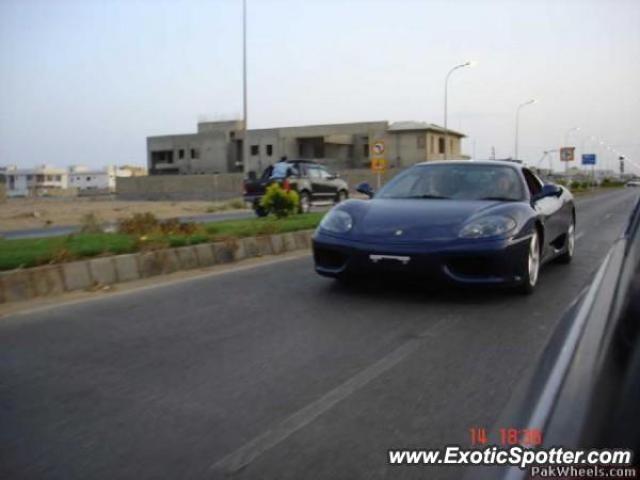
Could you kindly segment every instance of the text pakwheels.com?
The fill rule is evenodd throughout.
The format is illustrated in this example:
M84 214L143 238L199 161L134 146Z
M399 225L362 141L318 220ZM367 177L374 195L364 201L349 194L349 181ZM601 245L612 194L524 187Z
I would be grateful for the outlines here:
M520 446L503 447L491 446L481 449L464 448L457 445L449 445L442 448L434 449L389 449L388 454L388 460L391 465L463 465L514 466L524 469L533 465L631 465L632 459L632 450L623 449L583 450L559 447L545 448L527 448Z

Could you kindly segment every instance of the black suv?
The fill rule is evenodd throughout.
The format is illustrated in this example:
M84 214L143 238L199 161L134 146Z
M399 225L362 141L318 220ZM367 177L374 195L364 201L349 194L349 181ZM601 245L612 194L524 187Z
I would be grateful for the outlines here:
M246 179L244 183L244 198L246 202L250 203L258 216L266 216L265 212L260 205L260 201L266 190L267 186L274 182L287 182L292 189L298 192L300 200L300 212L304 213L308 212L312 205L327 205L340 202L348 198L349 187L347 183L336 174L329 172L325 166L308 160L290 160L285 163L288 165L286 177L272 178L274 166L270 166L266 168L259 179L255 177Z

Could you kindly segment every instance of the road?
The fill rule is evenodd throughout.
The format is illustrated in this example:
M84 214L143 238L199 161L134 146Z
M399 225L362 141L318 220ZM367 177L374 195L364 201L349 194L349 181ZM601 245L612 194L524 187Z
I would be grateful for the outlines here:
M550 264L542 272L538 289L532 297L503 292L426 289L416 285L375 285L367 289L349 289L313 274L310 256L244 269L0 318L0 478L129 479L175 478L300 479L459 478L462 470L452 467L391 467L386 462L388 448L434 448L454 443L468 446L470 427L491 427L521 376L534 365L560 316L583 288L625 224L638 193L620 190L578 200L577 256L570 266Z

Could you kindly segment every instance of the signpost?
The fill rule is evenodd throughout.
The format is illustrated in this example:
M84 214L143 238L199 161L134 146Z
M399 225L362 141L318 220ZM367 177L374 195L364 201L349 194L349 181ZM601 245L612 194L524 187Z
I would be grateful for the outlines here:
M596 154L582 154L582 165L591 165L592 167L592 184L595 184L595 167L597 159Z
M381 185L381 173L387 170L387 162L384 155L385 151L385 145L383 140L377 140L373 142L371 149L372 154L371 163L371 170L377 174L377 189L380 189Z
M582 165L595 165L596 163L596 154L582 154Z
M560 160L564 162L569 162L574 160L575 147L562 147L560 150Z
M565 163L565 175L568 176L569 166L569 162L574 161L575 147L560 147L560 160Z

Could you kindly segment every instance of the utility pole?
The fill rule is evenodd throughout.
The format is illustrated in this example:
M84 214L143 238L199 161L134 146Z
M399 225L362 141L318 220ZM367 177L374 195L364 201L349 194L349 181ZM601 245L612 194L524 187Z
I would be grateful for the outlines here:
M474 65L474 61L468 61L463 64L457 65L450 69L445 78L444 106L444 139L445 143L444 154L444 159L447 160L448 158L449 143L448 132L448 92L448 86L449 78L454 71L461 68Z
M518 152L519 130L519 118L520 110L524 107L536 103L536 99L532 99L528 101L521 104L517 107L516 114L515 137L515 145L514 160L518 160Z
M247 9L246 0L243 0L243 25L242 29L243 35L243 129L242 152L242 162L244 175L247 175L250 169L249 160L249 150L248 127L248 112L247 89Z

